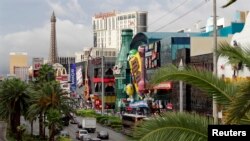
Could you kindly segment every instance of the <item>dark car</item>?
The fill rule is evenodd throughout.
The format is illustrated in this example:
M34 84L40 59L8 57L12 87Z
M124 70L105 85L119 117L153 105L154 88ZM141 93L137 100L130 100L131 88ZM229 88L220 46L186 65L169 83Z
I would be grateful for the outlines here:
M82 124L79 120L77 123L78 128L82 128Z
M109 133L106 131L101 131L97 133L97 138L104 139L109 139Z
M73 124L78 124L79 121L78 121L76 117L74 117L70 119L70 123Z

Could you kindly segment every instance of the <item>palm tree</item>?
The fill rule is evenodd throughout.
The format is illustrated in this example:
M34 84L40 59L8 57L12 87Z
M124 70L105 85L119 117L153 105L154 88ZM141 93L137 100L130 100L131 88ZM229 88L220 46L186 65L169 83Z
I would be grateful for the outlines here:
M33 93L35 93L31 100L33 104L30 106L29 111L29 115L36 115L42 113L42 115L47 115L44 113L47 113L49 109L57 109L59 110L66 115L72 111L72 110L69 106L72 100L69 97L65 96L65 92L61 89L59 83L55 81L50 81L52 82L48 82L44 83L42 87L37 91ZM53 131L51 135L54 136L54 131ZM51 136L50 138L52 138Z
M10 78L12 79L7 79L3 81L0 87L0 100L1 98L0 107L0 117L9 121L11 131L13 132L11 133L17 134L17 138L19 141L20 137L17 131L17 127L20 126L20 118L21 114L25 113L26 110L27 112L29 98L30 98L27 90L28 86L28 84L24 82L17 78Z
M162 114L160 117L156 118L151 118L145 122L143 122L137 126L134 132L133 138L136 140L145 141L168 141L166 140L175 141L204 141L208 139L207 132L208 132L207 127L208 124L212 124L212 120L202 116L196 114L184 113L169 112L169 113Z
M213 75L213 73L205 70L197 69L193 67L189 67L181 71L179 71L177 67L171 65L158 69L152 77L151 84L157 84L161 82L172 80L176 81L181 80L194 86L199 88L205 92L210 96L216 100L219 105L223 106L225 114L224 120L225 124L250 124L250 96L249 98L250 84L248 79L240 84L237 83L227 82ZM229 59L229 62L233 60L233 62L237 61L242 62L243 66L248 68L250 71L250 51L246 49L232 47L228 44L223 43L217 51L218 55L230 58ZM173 134L175 136L174 140L178 141L183 140L182 136L177 136L180 131L176 131L170 135L165 130L161 132L157 132L164 127L154 128L150 125L149 121L144 122L142 126L135 128L135 136L137 140L146 140L154 136L162 136L167 133L169 136L168 138L172 138ZM187 117L185 122L184 120L182 124L178 124L179 128L183 128L184 134L188 134L192 136L198 133L184 132L187 131L193 126L183 126L191 122L195 125L194 121ZM160 123L166 128L170 126L169 124L165 124L164 120ZM143 130L139 128L145 128L146 124L148 130ZM174 115L177 120L172 122L178 122L178 116ZM166 115L162 118L168 118L168 115ZM183 113L184 115L187 113ZM147 136L147 138L143 137Z
M39 71L39 75L36 81L35 80L35 85L33 87L33 95L37 95L38 93L36 92L43 88L44 83L55 80L55 71L52 66L48 64L43 64L45 65L42 65ZM43 120L45 109L42 109L45 107L34 107L34 105L30 108L34 110L34 109L38 110L35 112L40 112L39 115L39 134L41 138L45 138L45 133L44 118ZM30 116L35 115L33 114L29 114Z
M38 80L37 81L41 83L42 82L51 81L55 80L55 71L52 66L48 64L43 64L45 65L42 65L39 71L39 72Z
M250 100L248 92L250 91L249 80L250 79L248 79L238 84L240 85L238 85L239 88L234 99L231 103L230 107L228 108L227 115L227 123L235 122L237 123L241 120L243 120L247 122L249 122L250 117L250 113L249 111L250 109L250 105L249 100ZM250 70L250 50L245 47L241 46L237 47L234 47L229 44L225 42L223 42L220 44L220 48L217 50L217 54L223 57L227 57L228 58L230 63L233 64L238 64L240 63L242 68L245 67L249 70Z
M47 113L48 126L50 130L49 135L50 133L49 137L49 141L54 141L54 137L56 133L55 130L55 128L61 125L61 114L59 110L58 109L54 109L52 108L48 110Z

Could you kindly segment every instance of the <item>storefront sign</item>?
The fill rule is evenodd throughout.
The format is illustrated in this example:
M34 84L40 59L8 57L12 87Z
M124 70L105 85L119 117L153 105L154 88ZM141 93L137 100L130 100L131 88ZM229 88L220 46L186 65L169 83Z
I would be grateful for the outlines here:
M130 102L129 107L135 108L140 107L148 107L148 105L146 101L138 101L136 102L131 103Z
M171 82L163 82L159 84L155 86L154 85L154 89L166 89L167 90L172 89L172 87Z

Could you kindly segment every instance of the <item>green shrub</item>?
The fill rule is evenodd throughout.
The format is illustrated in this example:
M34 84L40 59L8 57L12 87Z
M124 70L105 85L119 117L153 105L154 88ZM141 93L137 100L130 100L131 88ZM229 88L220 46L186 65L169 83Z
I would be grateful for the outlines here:
M100 119L99 122L99 123L104 124L105 124L108 119L108 117L104 117Z
M94 110L90 109L79 109L81 110L77 110L76 113L77 116L88 117L96 117L97 115Z
M71 141L73 140L67 137L59 137L55 140L58 141Z
M123 123L120 121L116 120L112 120L111 123L113 125L121 125Z

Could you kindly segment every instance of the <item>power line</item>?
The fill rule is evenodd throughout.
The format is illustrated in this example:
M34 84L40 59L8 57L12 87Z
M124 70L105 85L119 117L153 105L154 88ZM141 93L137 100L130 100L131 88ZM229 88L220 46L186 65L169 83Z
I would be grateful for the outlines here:
M167 13L156 19L149 24L149 26L153 24L157 21L170 14L181 6L183 5L188 1L190 0L187 0L183 1L183 2L172 9Z
M162 26L154 31L154 32L158 31L163 28L177 21L187 15L195 10L196 10L201 7L207 3L207 0L206 0L204 4L204 1L203 1L196 6L192 9L180 16L173 20Z

